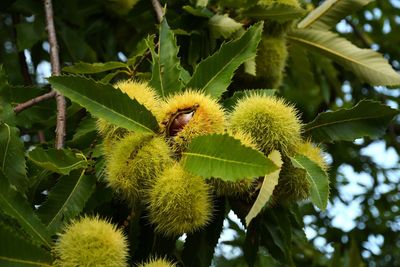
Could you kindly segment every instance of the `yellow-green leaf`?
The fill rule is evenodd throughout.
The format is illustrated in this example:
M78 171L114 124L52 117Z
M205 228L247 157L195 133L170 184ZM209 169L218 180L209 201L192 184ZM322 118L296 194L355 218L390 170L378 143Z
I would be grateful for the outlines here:
M374 0L325 0L322 4L308 14L298 25L299 28L306 28L311 27L317 29L328 29L335 26L339 21L347 16L351 13L356 11L365 5L373 1Z
M289 40L306 48L326 56L340 64L351 71L361 79L366 82L372 85L380 85L393 86L400 85L400 74L396 72L382 55L370 49L360 49L347 40L341 37L335 33L323 30L307 29L300 29L289 33L288 38Z
M248 226L254 217L255 218L263 208L268 201L272 195L273 191L275 187L278 183L280 170L282 166L283 162L280 154L278 151L274 150L268 157L273 161L275 165L277 165L279 169L272 172L268 174L264 177L264 180L258 195L252 207L247 215L245 219Z
M207 178L220 178L227 181L235 181L241 179L263 176L277 169L276 165L259 151L243 145L240 141L226 134L213 134L196 137L192 140L187 151L183 152L183 156L182 161L186 170L194 174Z

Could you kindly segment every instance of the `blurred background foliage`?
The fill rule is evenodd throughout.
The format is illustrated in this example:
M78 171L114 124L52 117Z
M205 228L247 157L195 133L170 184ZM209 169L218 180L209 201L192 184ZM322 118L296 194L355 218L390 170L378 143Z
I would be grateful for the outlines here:
M391 122L384 137L379 142L365 138L350 142L338 142L324 146L330 164L331 194L327 212L316 211L310 202L300 203L296 213L290 219L292 224L304 225L308 240L299 233L292 233L292 253L297 266L400 266L400 176L399 167L400 139L400 122L398 118ZM158 34L154 11L150 1L141 0L131 10L111 0L63 1L54 1L55 22L59 41L61 62L64 67L79 62L126 61L143 50L143 39L149 34ZM0 79L3 89L0 111L3 115L11 111L9 104L19 103L41 94L49 89L45 77L50 74L49 49L45 29L44 13L42 1L30 0L3 0L0 5L0 61L4 70ZM284 80L280 94L293 102L300 111L305 122L312 120L319 112L352 106L363 99L375 99L383 102L394 108L399 108L400 88L373 87L359 81L356 76L328 59L312 53L305 54L309 63L307 67L294 56L298 47L289 45L289 59L286 66ZM339 22L336 29L341 34L359 47L370 48L383 54L396 71L400 71L400 0L379 0L374 1L358 12ZM223 40L212 37L208 27L209 11L226 13L234 15L235 9L218 10L218 1L210 1L209 10L189 9L199 1L168 0L167 20L177 37L183 66L190 71L203 58L215 52ZM23 112L16 119L26 146L54 139L55 103L51 99ZM245 266L252 240L246 239L244 229L233 214L224 224L224 233L217 247L214 262L215 266ZM93 121L77 106L69 103L68 109L67 146L87 151L96 134ZM121 71L110 76L111 81L137 76L146 77L151 64L147 60L138 68ZM266 244L256 254L256 266L278 266L268 251L268 240L263 240ZM318 5L320 1L304 1L302 6L308 9ZM97 205L96 196L89 200L87 209ZM267 214L278 224L283 225L282 218ZM285 233L278 233L273 239L285 238ZM106 189L95 194L104 196ZM36 176L45 175L38 170ZM80 127L79 134L74 130ZM41 196L29 196L33 199Z

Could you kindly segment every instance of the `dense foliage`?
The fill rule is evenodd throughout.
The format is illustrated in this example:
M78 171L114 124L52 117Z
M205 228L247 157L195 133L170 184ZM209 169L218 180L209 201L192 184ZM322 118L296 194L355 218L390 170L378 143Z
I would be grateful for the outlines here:
M399 42L399 5L397 1L343 0L310 1L284 0L161 1L165 15L159 19L153 1L118 0L54 1L54 18L63 74L50 77L50 45L47 40L45 12L42 1L26 0L10 1L0 3L0 33L2 45L0 54L0 265L11 266L101 266L122 266L149 262L149 266L210 266L366 266L395 266L400 264L398 163L400 126L398 119L400 53L396 47ZM17 105L49 92L52 87L67 97L65 148L54 149L58 106L52 98L20 111ZM333 223L339 206L351 206L356 203L361 212L347 222L350 228ZM345 190L355 177L351 172L360 173L368 180L356 194L346 194ZM368 155L365 148L382 143L393 159L381 160L387 153Z

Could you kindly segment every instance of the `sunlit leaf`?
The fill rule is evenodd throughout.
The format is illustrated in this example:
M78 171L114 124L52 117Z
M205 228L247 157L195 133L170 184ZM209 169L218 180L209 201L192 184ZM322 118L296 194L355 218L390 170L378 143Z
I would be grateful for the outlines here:
M247 146L242 145L240 141L226 134L213 134L196 137L192 140L187 151L183 152L183 156L182 161L186 170L194 174L207 178L220 178L227 181L234 181L245 178L249 178L263 176L277 169L277 166L260 152Z
M382 55L370 49L360 49L347 40L332 32L322 30L306 29L302 29L291 32L288 37L290 41L291 41L313 51L320 53L330 58L356 74L362 80L372 85L384 85L391 86L400 85L400 74L396 72Z
M187 86L189 88L195 88L204 90L207 93L216 98L220 97L229 85L236 69L247 60L255 57L258 44L261 39L263 24L260 22L251 27L238 39L223 44L219 50L215 53L199 63L195 70L193 75Z
M146 132L152 132L158 130L158 124L152 113L134 99L129 98L129 96L110 85L96 82L94 80L78 76L55 76L48 78L48 81L59 91L68 98L84 107L95 116L104 119L113 124L133 131Z
M325 0L322 4L308 14L303 20L299 22L298 27L301 28L306 28L311 27L317 29L328 29L334 27L339 21L347 16L351 13L355 12L362 7L373 1L374 0Z
M149 83L153 88L155 88L162 97L166 97L170 94L180 91L184 86L182 82L183 78L181 72L185 72L181 66L179 58L177 56L179 50L176 41L175 37L168 24L165 18L162 20L160 28L160 37L158 50L158 54L155 53L155 49L152 40L148 40L147 43L152 55L152 77Z
M221 15L217 14L210 18L210 19L208 23L210 30L211 35L215 38L219 38L221 37L226 39L228 38L235 32L242 28L242 24L229 17L226 13L226 15Z
M245 219L248 226L254 217L255 218L263 208L270 198L276 185L278 184L279 175L283 162L280 153L275 150L268 156L279 169L271 173L267 174L264 178L264 180L260 190L257 197Z

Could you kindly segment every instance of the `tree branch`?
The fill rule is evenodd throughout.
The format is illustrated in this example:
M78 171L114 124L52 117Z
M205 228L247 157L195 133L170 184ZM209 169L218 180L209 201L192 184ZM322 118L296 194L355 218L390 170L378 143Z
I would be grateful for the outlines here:
M52 69L52 75L56 76L60 75L61 71L60 66L58 46L55 28L54 23L53 9L51 0L44 0L44 5L46 17L46 26L48 34L48 38L50 46L50 57ZM55 94L57 106L57 118L56 133L55 148L60 149L64 147L64 143L66 128L66 107L65 98L60 93L56 92Z
M56 94L56 93L53 89L52 91L29 100L23 103L18 104L14 109L14 113L18 113L24 110L41 102L45 100L47 100L54 97Z
M158 23L161 23L163 16L163 12L162 7L159 1L160 0L151 0L154 10L156 14Z

